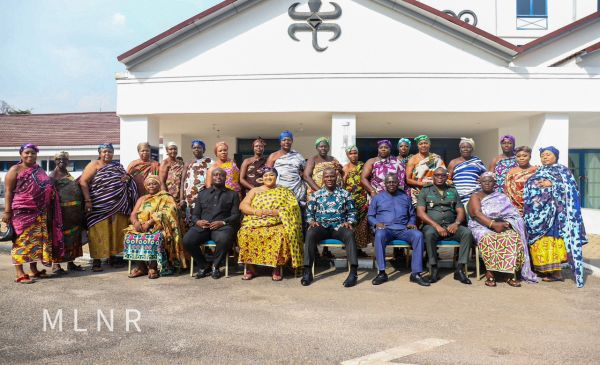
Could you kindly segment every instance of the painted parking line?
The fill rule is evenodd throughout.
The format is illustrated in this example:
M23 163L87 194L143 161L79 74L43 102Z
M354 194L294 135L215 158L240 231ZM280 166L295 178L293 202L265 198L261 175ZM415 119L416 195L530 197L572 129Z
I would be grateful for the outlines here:
M389 349L361 357L345 361L340 364L345 365L354 365L377 364L392 364L391 360L392 361L397 360L403 357L426 351L454 342L449 340L433 338L429 338ZM400 363L394 362L393 364L397 365Z

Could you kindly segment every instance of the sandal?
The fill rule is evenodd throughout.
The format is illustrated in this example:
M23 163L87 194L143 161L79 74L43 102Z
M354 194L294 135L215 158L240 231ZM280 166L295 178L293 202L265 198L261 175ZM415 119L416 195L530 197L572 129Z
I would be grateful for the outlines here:
M37 279L48 278L48 276L46 272L46 269L42 269L44 270L38 271L36 272L31 274L32 277Z
M147 275L149 273L143 271L138 268L134 268L130 274L129 273L128 278L135 278Z
M487 277L486 275L486 278L485 285L489 287L496 287L496 281L494 277Z
M272 281L282 281L283 277L281 273L281 268L277 268L273 270L272 279Z
M28 274L24 274L16 279L15 280L16 283L27 284L31 284L35 282L33 279L32 280Z
M557 278L553 276L547 276L541 279L543 280L541 281L546 282L556 282L558 281L563 282L564 280L564 278Z
M512 287L521 287L521 282L513 278L510 279L505 282Z
M85 270L81 265L77 265L71 262L69 264L68 262L67 269L69 271L85 271Z
M256 273L250 270L247 270L245 274L242 276L242 280L249 281L247 280L252 280L253 278L257 276Z
M155 279L159 278L159 274L157 270L155 269L149 269L148 276L149 279Z

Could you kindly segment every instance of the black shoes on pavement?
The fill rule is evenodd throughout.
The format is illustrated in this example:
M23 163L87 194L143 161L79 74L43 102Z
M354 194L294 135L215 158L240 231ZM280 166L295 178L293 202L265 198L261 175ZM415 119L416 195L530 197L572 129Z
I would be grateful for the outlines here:
M462 269L459 269L455 271L454 275L454 279L461 282L461 283L469 285L472 284L471 280L470 280Z
M301 280L301 285L304 286L308 286L314 281L312 273L310 269L305 267L303 276Z
M375 285L380 285L388 281L388 276L385 272L381 272L372 280L372 284Z
M432 271L429 280L430 283L435 283L440 280L439 274L437 266L432 266Z
M221 277L221 273L219 269L215 267L209 267L211 266L208 267L203 269L199 269L196 275L196 279L200 279L205 277L210 276L214 279L218 279Z
M357 274L354 272L350 272L348 276L344 282L343 281L343 286L347 288L355 286L357 284L358 278Z
M421 274L419 273L412 273L410 276L410 282L414 282L422 286L430 286L430 282L423 278Z

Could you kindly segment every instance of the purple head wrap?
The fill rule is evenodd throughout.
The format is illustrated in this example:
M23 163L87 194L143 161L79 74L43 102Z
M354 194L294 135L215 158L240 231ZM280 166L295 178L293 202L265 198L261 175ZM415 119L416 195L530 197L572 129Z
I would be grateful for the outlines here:
M378 147L382 145L382 144L386 144L390 148L392 147L392 143L389 140L385 139L383 140L381 140L377 142Z
M35 144L27 143L22 145L21 146L19 152L20 155L24 150L29 148L34 150L37 153L39 153L39 149Z
M516 141L514 136L510 135L505 135L500 138L500 143L504 142L503 141L508 139L509 140L512 142L513 146L516 146Z

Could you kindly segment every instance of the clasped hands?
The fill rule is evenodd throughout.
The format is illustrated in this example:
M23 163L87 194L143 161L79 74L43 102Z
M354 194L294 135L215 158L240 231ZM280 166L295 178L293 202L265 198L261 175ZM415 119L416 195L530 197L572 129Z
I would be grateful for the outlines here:
M154 221L152 220L150 220L145 223L142 224L140 221L135 221L133 224L134 227L136 231L141 232L148 232L150 228L154 225Z
M385 224L383 223L377 223L375 226L376 229L385 229ZM407 224L406 227L408 229L417 229L417 226L413 224Z
M205 229L216 230L226 225L224 221L216 221L210 222L206 220L199 220L196 222L196 226L200 228Z
M253 212L255 216L263 217L264 216L278 216L279 214L279 210L277 209L270 209L272 210L266 209L258 209Z
M346 229L352 230L354 229L352 224L348 222L344 222L338 227L348 228ZM322 226L321 225L321 224L315 221L311 221L309 224L309 229Z
M435 228L439 236L443 238L453 235L458 231L460 225L456 222L449 225L445 228L439 225L438 224Z

